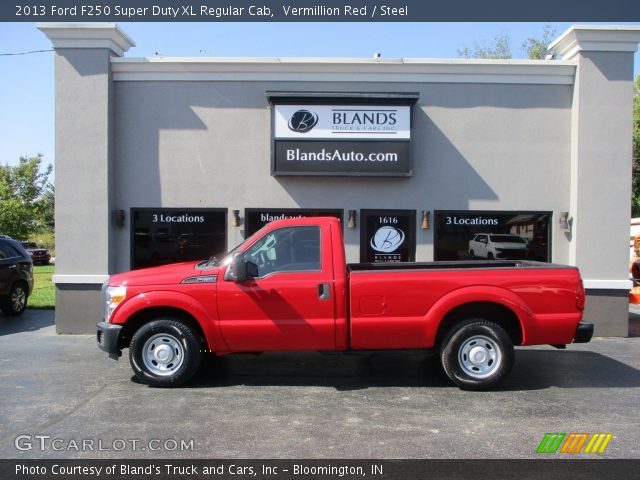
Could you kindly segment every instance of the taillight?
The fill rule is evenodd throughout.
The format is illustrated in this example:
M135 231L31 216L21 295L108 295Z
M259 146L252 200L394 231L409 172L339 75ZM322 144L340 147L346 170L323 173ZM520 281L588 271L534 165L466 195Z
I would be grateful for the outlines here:
M584 310L585 304L585 291L582 279L579 279L579 280L576 291L576 308L579 310Z

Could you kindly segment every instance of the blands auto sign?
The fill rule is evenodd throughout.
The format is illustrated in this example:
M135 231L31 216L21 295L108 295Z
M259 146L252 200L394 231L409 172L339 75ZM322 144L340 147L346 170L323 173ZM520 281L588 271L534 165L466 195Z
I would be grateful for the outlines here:
M273 152L272 175L376 176L408 176L412 175L410 143L411 135L411 105L323 104L302 104L274 104L273 109Z
M404 106L325 105L275 105L275 139L325 139L329 140L350 139L374 139L387 140L391 139L410 140L410 106Z

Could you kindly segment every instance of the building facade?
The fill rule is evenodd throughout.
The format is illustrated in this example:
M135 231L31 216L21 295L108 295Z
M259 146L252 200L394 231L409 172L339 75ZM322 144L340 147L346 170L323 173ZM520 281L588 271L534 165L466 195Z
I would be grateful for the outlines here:
M59 333L91 333L102 315L101 286L110 274L136 268L207 256L230 249L271 219L301 215L334 215L342 218L348 261L422 261L476 258L523 258L579 266L587 289L586 320L595 323L597 336L627 336L628 327L628 237L631 164L633 58L640 36L638 27L573 26L550 46L557 59L540 61L522 60L286 58L125 58L133 41L114 24L40 24L55 49L56 125L56 324Z

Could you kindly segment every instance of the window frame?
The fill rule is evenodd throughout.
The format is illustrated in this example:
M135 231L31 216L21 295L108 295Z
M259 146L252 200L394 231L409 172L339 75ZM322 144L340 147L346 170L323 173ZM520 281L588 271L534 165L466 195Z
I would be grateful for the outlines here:
M243 251L246 257L249 257L249 251L260 242L268 236L280 231L288 229L292 230L297 229L313 229L318 232L319 265L319 269L288 270L278 270L272 271L264 275L260 275L253 278L258 279L265 279L276 274L286 273L290 274L301 273L321 273L323 270L323 263L322 234L323 234L322 230L319 226L311 225L302 225L298 226L287 226L276 229L269 232L252 243L247 249ZM245 258L249 261L250 258Z

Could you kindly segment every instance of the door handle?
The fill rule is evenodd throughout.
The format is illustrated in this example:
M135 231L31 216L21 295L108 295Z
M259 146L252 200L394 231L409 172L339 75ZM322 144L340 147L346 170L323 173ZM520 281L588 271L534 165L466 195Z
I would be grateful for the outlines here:
M330 289L329 284L323 283L322 283L318 285L318 298L321 300L328 300L330 297Z

